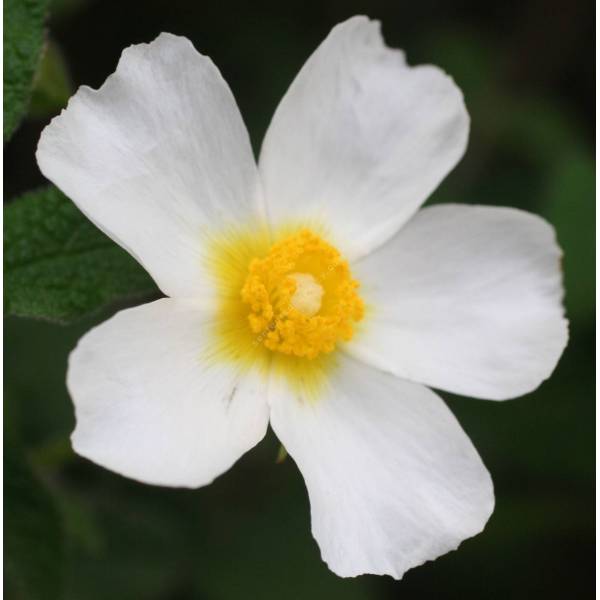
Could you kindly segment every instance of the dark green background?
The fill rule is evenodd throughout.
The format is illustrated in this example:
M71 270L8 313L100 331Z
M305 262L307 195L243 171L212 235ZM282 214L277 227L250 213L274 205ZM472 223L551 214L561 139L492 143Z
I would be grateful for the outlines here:
M358 12L381 19L388 44L404 48L411 64L428 62L445 67L463 90L472 119L471 142L465 158L430 200L515 206L541 214L554 224L565 253L566 303L571 325L570 343L552 378L527 397L504 404L444 396L479 450L495 481L497 508L484 532L448 555L407 573L401 582L368 576L343 581L328 571L310 534L308 501L301 477L292 460L276 465L277 443L272 434L210 487L193 491L162 489L131 482L73 455L67 439L73 427L73 411L64 383L67 356L81 334L117 309L68 327L12 318L5 320L5 486L18 504L5 506L5 525L12 555L7 557L7 598L126 599L219 599L556 598L593 598L594 528L594 176L593 3L580 1L508 2L334 2L259 2L109 1L61 0L53 4L48 34L63 57L72 85L99 86L114 69L122 48L132 43L151 40L162 30L188 36L200 51L211 56L233 89L257 150L273 110L302 63L334 24ZM39 91L32 113L5 148L5 200L44 183L32 156L41 130L64 99L64 91Z

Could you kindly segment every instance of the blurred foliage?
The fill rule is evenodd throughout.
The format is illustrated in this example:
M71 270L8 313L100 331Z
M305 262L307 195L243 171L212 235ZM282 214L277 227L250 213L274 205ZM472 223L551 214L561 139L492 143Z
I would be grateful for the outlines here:
M16 445L9 444L5 449L4 470L4 497L5 507L4 511L5 533L4 541L6 590L9 598L28 600L52 600L60 597L63 568L63 544L61 518L59 512L51 495L36 478L23 453Z
M595 319L595 279L593 275L595 267L595 231L591 225L595 220L595 205L590 206L590 200L595 196L595 162L591 156L579 150L565 156L560 160L546 182L545 201L543 205L543 214L556 225L559 243L565 251L563 261L565 280L567 313L576 324L593 328Z
M470 598L593 598L594 558L594 388L595 316L593 100L593 4L587 0L489 4L477 2L447 3L431 0L413 4L357 0L279 4L273 2L204 4L181 0L136 2L111 0L53 0L50 27L53 42L37 76L31 114L5 148L5 290L9 312L60 320L83 319L68 326L11 317L5 321L5 428L12 443L5 451L7 598L54 598L62 581L60 597L68 600L141 599L158 600L259 598L313 599ZM358 12L381 18L388 43L405 48L410 64L426 62L441 65L463 90L472 121L470 145L464 160L429 200L508 205L540 213L554 225L564 254L567 313L570 319L570 343L553 376L531 395L513 402L494 403L444 395L491 471L496 487L497 507L485 531L454 552L406 574L401 582L374 576L342 581L327 570L311 537L309 507L302 479L291 458L276 465L279 445L272 434L211 486L195 491L156 488L129 481L75 456L68 441L74 418L64 381L68 353L83 333L112 314L131 295L156 292L133 263L53 189L23 194L44 184L33 157L41 129L63 105L72 83L99 86L113 70L123 47L151 39L162 30L189 36L199 50L211 56L231 85L257 150L273 109L300 66L334 23ZM23 0L5 1L5 31L10 11L41 5ZM17 76L7 62L5 37L5 86ZM20 33L7 40L21 43ZM37 64L36 52L26 58Z
M22 195L4 210L4 275L5 313L20 316L42 318L63 323L68 323L118 300L126 298L144 298L159 295L151 278L134 259L99 230L57 189L51 186Z
M72 93L72 86L66 62L59 46L50 39L41 61L33 90L29 112L31 118L42 119L54 115L66 106L68 100Z
M4 74L3 98L4 114L4 141L10 138L27 109L33 85L33 78L39 63L44 44L44 22L47 8L48 0L4 0L4 56L3 60Z

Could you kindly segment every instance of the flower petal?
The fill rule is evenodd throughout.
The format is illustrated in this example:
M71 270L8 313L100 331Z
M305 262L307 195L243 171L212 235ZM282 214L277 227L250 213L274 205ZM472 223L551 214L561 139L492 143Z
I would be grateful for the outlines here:
M304 65L278 107L264 140L259 163L270 219L275 224L293 219L321 221L329 230L333 241L349 258L363 255L387 240L408 220L462 156L467 142L469 121L461 92L447 75L434 66L408 67L401 51L387 48L381 36L379 23L363 17L355 17L335 27Z
M258 209L257 171L247 132L231 92L212 62L197 52L187 39L162 33L153 43L132 46L124 51L116 71L99 90L81 87L68 106L43 132L38 147L37 158L41 171L73 200L94 223L133 255L150 272L165 295L200 298L206 291L207 280L202 278L203 235L232 221L255 220Z
M225 364L213 364L203 356L207 344L209 323L205 313L187 301L164 299L121 312L85 335L70 356L67 384L76 409L77 425L72 437L73 447L79 454L123 475L148 483L173 486L196 487L207 484L230 467L244 453L263 438L268 424L268 410L264 383L255 375L239 372Z
M423 209L384 247L353 265L354 273L362 284L361 290L372 311L361 335L356 336L348 346L349 352L375 366L407 379L465 395L498 400L519 396L534 389L551 374L567 342L567 321L563 318L560 252L551 225L535 215L509 208L457 205L439 205Z
M342 355L331 385L318 401L312 403L281 386L269 390L272 427L304 476L311 503L312 532L330 569L340 576L354 576L365 573L387 574L400 579L405 571L456 548L461 541L480 532L491 514L494 502L491 478L472 444L442 400L428 388L401 380Z

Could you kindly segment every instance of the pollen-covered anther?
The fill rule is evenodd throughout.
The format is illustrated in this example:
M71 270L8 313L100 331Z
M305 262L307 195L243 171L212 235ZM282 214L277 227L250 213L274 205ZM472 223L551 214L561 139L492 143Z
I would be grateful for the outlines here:
M357 292L359 285L352 277L348 265L336 249L309 230L304 229L295 234L287 237L273 245L265 257L253 259L250 263L246 280L241 291L242 301L249 307L248 323L257 340L270 350L300 357L314 358L320 354L333 351L338 341L351 339L354 332L354 324L364 316L364 305Z

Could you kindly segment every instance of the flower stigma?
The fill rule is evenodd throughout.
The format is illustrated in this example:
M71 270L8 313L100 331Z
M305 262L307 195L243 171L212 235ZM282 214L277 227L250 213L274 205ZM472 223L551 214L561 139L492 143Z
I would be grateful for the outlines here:
M321 302L324 291L322 287L310 273L292 273L289 277L295 281L296 288L290 300L291 306L307 316L310 317L318 313L321 306Z
M357 292L359 285L352 277L348 264L336 249L310 230L303 229L273 244L265 256L250 260L247 276L241 290L241 300L247 307L247 320L251 331L257 336L257 340L269 350L292 356L313 359L321 354L332 353L338 341L350 341L354 332L354 324L364 317L364 304Z

